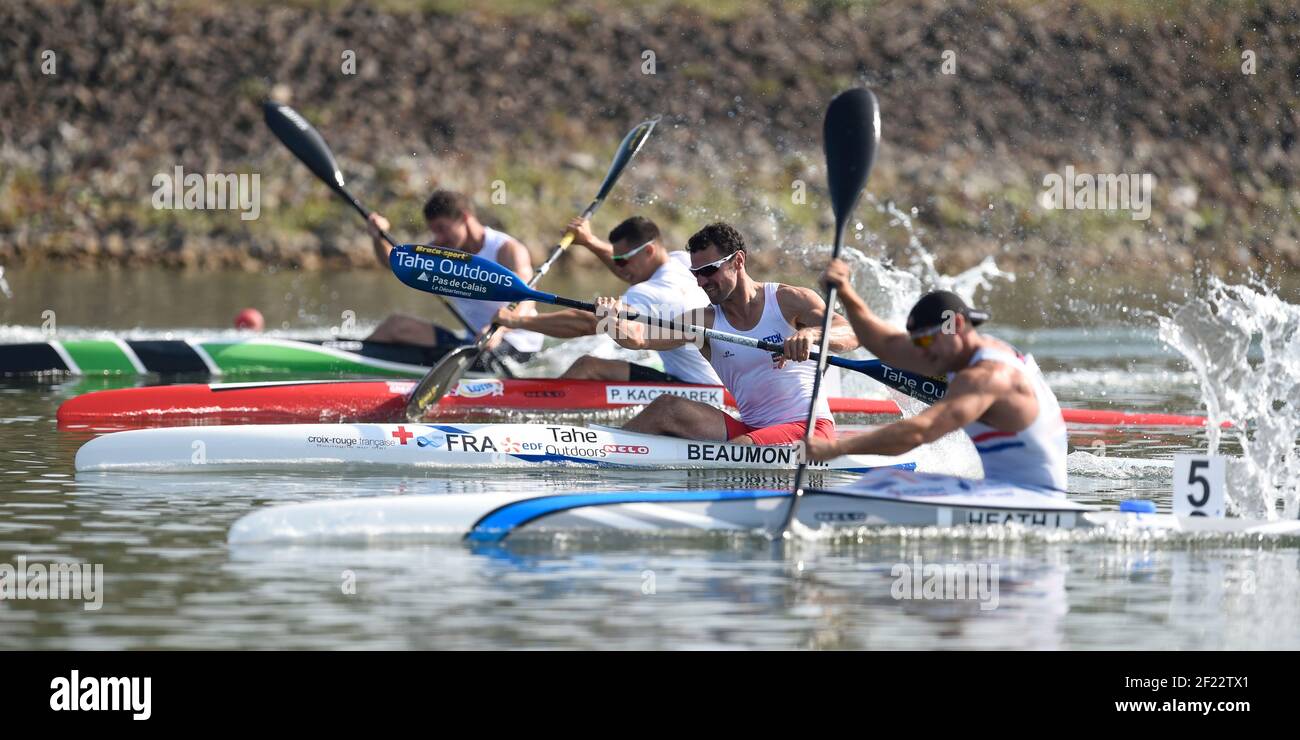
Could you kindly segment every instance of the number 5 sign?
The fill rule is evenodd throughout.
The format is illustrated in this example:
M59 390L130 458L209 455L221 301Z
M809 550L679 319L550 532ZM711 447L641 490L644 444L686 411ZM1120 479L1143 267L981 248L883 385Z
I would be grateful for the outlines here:
M1174 455L1174 477L1173 514L1180 516L1199 516L1215 518L1223 518L1225 514L1225 458L1219 456L1197 455Z

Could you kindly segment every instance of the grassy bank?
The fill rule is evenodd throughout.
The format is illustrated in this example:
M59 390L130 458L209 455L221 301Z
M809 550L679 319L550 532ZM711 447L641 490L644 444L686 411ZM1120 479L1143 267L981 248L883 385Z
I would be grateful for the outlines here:
M329 2L199 4L182 0L168 4L17 3L0 8L0 59L13 73L0 87L0 258L5 263L80 262L258 269L269 264L316 268L369 266L373 261L360 223L264 131L258 105L267 96L289 101L321 129L362 201L390 216L403 239L424 239L418 208L433 187L459 188L474 196L487 218L543 252L567 219L591 198L618 139L636 120L662 113L665 121L597 221L603 231L628 214L644 212L662 223L676 243L710 220L735 221L758 247L825 242L831 228L820 145L820 114L831 95L849 85L870 84L882 100L885 139L869 190L912 220L911 232L881 208L862 208L867 250L906 261L914 234L952 270L994 255L1000 262L1064 273L1107 269L1300 268L1300 207L1294 85L1300 18L1287 2L1091 1L1049 6L1017 0L952 4L930 1L745 3L656 0L630 8L611 2L503 2L485 7L452 0L388 0L373 6ZM1070 165L1080 172L1152 174L1157 179L1150 220L1134 221L1127 211L1053 210L1042 207L1043 177ZM261 217L245 222L231 211L157 210L151 205L152 177L180 165L190 172L259 174ZM45 51L57 54L57 74L42 73ZM1242 74L1245 51L1256 58L1255 74ZM949 51L956 67L945 75L942 65Z

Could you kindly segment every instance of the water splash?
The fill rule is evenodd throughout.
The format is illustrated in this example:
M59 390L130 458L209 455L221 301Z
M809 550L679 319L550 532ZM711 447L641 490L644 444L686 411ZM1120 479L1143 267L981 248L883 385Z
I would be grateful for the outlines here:
M852 269L854 288L878 316L897 327L904 326L908 312L924 292L937 289L951 290L973 305L979 305L976 292L992 290L995 280L1015 281L1015 274L999 269L991 255L977 265L955 275L945 275L936 268L937 257L923 244L924 231L913 222L919 209L902 210L892 201L881 203L869 191L864 198L865 203L889 217L888 226L905 233L907 245L903 253L910 259L906 268L895 265L886 255L886 239L859 221L850 224L850 237L840 255ZM897 403L905 418L920 413L927 405L855 373L844 373L841 380L844 394L861 398L890 398ZM963 433L955 432L935 444L951 462L951 467L938 472L979 477L983 471L972 445ZM788 250L794 263L807 266L824 264L831 249L828 244ZM858 358L871 357L863 349L849 355Z
M1186 358L1197 378L1209 420L1209 453L1216 453L1223 434L1228 434L1241 446L1242 456L1227 465L1228 505L1246 515L1274 518L1281 503L1284 518L1296 518L1300 508L1300 379L1300 306L1288 304L1265 286L1230 285L1211 277L1204 295L1191 298L1168 317L1159 317L1159 337ZM1235 426L1223 431L1219 428L1221 421L1231 421Z
M841 256L852 267L854 288L878 316L895 326L904 327L908 312L923 293L933 290L949 290L959 294L968 304L979 305L976 292L993 290L995 280L1014 282L1016 276L999 268L991 255L980 263L955 275L944 275L936 266L936 256L922 242L924 231L915 225L916 207L905 213L892 201L881 203L868 193L865 201L879 212L889 216L888 226L901 229L906 235L908 245L904 251L911 263L904 268L896 266L884 256L884 240L869 231L860 222L854 225L855 243L847 245ZM927 471L982 478L982 466L972 444L964 433L956 431L929 446L945 464ZM913 416L928 407L920 401L851 373L844 378L845 392L858 397L883 396L891 398L897 403L904 417ZM881 256L872 258L864 249L876 252Z
M974 291L980 288L991 288L991 279L999 278L1013 283L1016 278L1015 274L999 270L992 256L986 257L977 267L954 276L945 276L936 267L937 256L925 247L922 241L925 230L915 225L914 219L920 212L915 206L905 213L894 201L879 202L872 194L866 193L866 201L880 213L889 216L888 226L901 229L907 234L907 245L905 253L912 259L907 271L918 278L928 289L941 289L956 292L969 302L973 299Z
M1173 464L1171 460L1143 458L1128 458L1097 455L1081 450L1077 450L1067 455L1067 468L1070 475L1080 475L1096 479L1113 480L1155 480L1167 482L1171 474Z

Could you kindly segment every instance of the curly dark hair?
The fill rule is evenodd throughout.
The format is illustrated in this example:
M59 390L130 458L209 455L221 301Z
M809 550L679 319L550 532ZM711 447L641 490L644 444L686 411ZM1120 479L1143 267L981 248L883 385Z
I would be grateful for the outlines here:
M458 192L447 190L436 190L431 195L423 207L423 214L426 221L430 221L436 218L459 218L463 213L474 214L474 209L470 200L464 195Z
M736 229L728 224L721 222L717 222L705 226L689 238L687 246L687 251L692 253L706 249L711 245L716 247L720 254L724 257L736 252L746 250L744 239Z

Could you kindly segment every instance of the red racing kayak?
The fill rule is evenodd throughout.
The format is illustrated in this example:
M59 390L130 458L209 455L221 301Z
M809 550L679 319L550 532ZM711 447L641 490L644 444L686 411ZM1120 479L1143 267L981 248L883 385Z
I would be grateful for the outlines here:
M93 425L159 426L176 424L217 423L390 422L402 420L407 397L414 387L415 381L387 380L327 380L248 383L186 384L107 390L84 394L61 404L56 417L61 428L78 428ZM646 404L666 392L717 406L735 406L732 397L720 386L639 382L544 379L487 379L463 379L431 413L431 417L490 411L608 411ZM1204 426L1205 417L1075 409L1064 409L1066 422L1103 425ZM842 414L900 414L897 404L887 399L830 398L831 411Z

